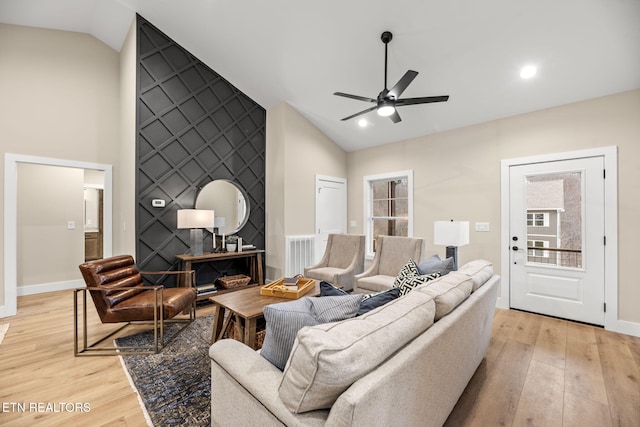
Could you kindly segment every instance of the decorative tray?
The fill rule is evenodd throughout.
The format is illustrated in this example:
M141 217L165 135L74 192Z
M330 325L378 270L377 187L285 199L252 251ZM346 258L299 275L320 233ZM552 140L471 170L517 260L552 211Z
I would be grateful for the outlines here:
M282 278L261 287L260 292L261 295L292 299L298 299L315 288L315 279L300 277L295 285L285 285L284 283L286 278Z

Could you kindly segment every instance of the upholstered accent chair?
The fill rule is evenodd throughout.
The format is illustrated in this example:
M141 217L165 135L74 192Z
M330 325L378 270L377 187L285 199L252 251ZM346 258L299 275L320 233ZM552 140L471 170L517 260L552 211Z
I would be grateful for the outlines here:
M174 271L140 272L135 266L133 257L129 255L121 255L83 263L79 267L86 284L85 288L74 289L74 351L76 356L97 355L142 354L157 353L185 327L195 319L195 311L196 291L194 287L194 271ZM154 337L153 342L143 346L131 347L98 346L130 324L153 324ZM102 323L122 323L121 327L113 331L89 345L88 340L89 334L87 316L87 293L89 293ZM156 284L148 286L144 283L143 275L159 275L162 279L172 275L183 275L182 282L187 286L169 288ZM165 323L181 323L185 326L179 328L166 342L164 335ZM80 334L78 322L78 294L82 294L82 331ZM79 342L81 337L82 346Z
M354 275L364 272L364 255L365 235L337 234L329 234L326 249L322 259L318 264L304 268L304 276L318 280L330 282L336 287L340 287L346 291L351 291L353 288Z
M361 274L354 276L354 292L361 293L371 293L383 291L389 289L393 286L396 277L404 265L412 258L417 264L420 259L423 243L423 239L419 238L415 238L392 236L378 236L376 250L373 262L368 269Z

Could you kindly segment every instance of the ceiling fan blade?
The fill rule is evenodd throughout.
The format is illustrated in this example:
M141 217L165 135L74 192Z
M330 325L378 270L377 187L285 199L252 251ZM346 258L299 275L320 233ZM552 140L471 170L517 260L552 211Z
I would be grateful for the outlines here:
M401 119L397 111L398 110L394 110L394 113L389 116L390 119L395 123L397 123L401 121Z
M378 101L376 100L371 98L363 97L361 96L348 94L340 92L335 92L334 95L353 99L368 102L372 102L376 103Z
M350 116L346 117L340 120L344 121L348 120L363 114L373 111L377 109L377 105L373 107L372 107L354 114Z
M394 97L396 100L401 95L418 74L418 72L412 70L408 70L404 75L388 93L388 95Z
M397 99L395 102L396 106L400 106L420 104L440 102L446 102L449 98L448 94L447 96L439 96L425 97L413 98Z

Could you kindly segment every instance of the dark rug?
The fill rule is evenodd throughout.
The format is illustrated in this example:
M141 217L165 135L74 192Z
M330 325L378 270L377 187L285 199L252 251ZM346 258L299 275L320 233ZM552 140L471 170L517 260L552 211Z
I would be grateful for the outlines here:
M142 355L126 355L120 356L129 375L142 400L153 426L210 426L210 402L211 390L210 371L211 367L208 352L210 346L211 330L213 322L211 315L198 318L184 330L158 354ZM148 344L153 341L153 331L146 331L138 334L116 339L116 345L124 346ZM165 327L165 336L169 337L180 327L185 325L170 324Z

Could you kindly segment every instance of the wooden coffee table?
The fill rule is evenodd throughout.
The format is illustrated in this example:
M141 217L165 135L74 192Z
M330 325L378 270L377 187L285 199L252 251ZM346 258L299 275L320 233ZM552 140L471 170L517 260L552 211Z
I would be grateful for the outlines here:
M242 342L256 350L256 329L258 320L263 318L263 308L267 305L281 302L292 301L292 299L260 295L260 286L253 286L248 288L228 293L212 296L208 299L213 302L216 308L214 316L211 344L220 339L221 339L228 328L232 318L234 319L242 337ZM315 288L303 296L315 296L319 295L319 285L317 280ZM228 315L224 318L227 310L229 311Z

